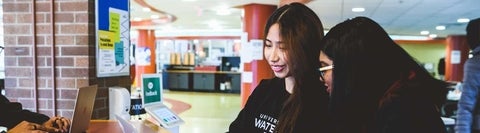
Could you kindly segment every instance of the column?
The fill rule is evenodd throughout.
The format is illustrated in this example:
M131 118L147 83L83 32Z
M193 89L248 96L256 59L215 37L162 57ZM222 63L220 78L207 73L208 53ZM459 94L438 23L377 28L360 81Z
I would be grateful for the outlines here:
M464 35L449 35L451 36L447 36L446 42L446 46L445 69L445 81L462 82L463 80L463 72L464 64L466 60L468 57L469 52L469 48L466 41L466 36Z
M155 50L155 35L154 30L149 30L141 29L143 30L138 30L138 35L137 42L134 54L135 54L135 76L133 84L133 86L138 87L142 86L141 85L141 74L148 73L156 73Z
M248 4L243 6L245 12L243 21L244 27L244 31L247 32L249 41L253 39L263 39L264 33L264 27L268 18L274 11L278 6L274 5L252 4ZM253 60L252 62L244 64L244 73L252 73L252 82L247 82L242 79L241 97L241 101L242 107L244 106L253 89L257 86L261 79L270 78L274 76L273 73L265 59L261 60Z

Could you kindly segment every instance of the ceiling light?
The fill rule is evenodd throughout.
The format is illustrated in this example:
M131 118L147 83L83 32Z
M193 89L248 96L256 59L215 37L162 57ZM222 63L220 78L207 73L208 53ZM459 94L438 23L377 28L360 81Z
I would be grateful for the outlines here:
M352 12L364 12L365 10L365 8L361 8L359 7L357 8L352 8Z
M446 28L446 26L440 25L438 26L436 26L436 30L445 30Z
M470 19L466 18L461 18L457 19L457 22L460 23L466 23L470 21Z
M141 21L143 19L139 17L135 17L134 19L133 17L133 21Z
M421 31L420 34L423 35L428 35L429 33L429 31L423 30L425 31Z
M431 38L435 38L439 35L435 34L430 34L429 37Z
M142 8L142 11L146 12L150 12L152 10L149 8Z
M150 18L153 19L157 19L161 17L158 15L151 15Z

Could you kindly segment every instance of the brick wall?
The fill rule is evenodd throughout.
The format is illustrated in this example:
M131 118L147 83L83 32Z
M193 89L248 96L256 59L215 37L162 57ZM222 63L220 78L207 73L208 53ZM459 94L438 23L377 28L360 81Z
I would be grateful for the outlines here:
M71 118L73 111L77 90L79 87L98 84L99 88L92 117L95 119L108 119L108 86L115 86L129 87L131 83L130 76L102 78L96 78L95 37L95 24L94 1L90 0L56 0L54 3L54 19L52 24L51 4L51 0L38 0L34 5L32 1L25 1L3 0L4 19L5 67L5 82L6 96L12 101L17 101L21 103L25 109L39 112L50 116L57 115ZM56 61L52 64L52 53ZM56 99L52 96L56 92ZM52 46L56 47L52 52ZM55 74L53 75L52 68Z

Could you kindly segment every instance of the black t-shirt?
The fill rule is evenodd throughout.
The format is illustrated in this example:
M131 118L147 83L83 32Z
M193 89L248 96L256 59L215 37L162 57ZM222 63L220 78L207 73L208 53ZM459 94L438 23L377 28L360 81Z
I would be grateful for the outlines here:
M229 131L231 133L272 133L277 125L280 112L284 103L290 94L286 91L285 87L285 83L284 79L274 78L272 79L266 79L262 80L249 97L245 106L240 112L235 120L230 124Z

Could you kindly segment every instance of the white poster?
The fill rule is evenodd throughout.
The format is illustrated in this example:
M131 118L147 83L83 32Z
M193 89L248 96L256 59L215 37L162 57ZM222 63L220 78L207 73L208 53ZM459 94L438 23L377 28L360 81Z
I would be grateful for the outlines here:
M263 58L263 40L256 39L254 40L250 40L250 46L251 46L249 51L251 52L250 55L251 53L251 58L254 60L262 60Z
M451 53L451 61L450 59L451 63L452 64L459 64L461 59L461 51L459 50L452 50Z

